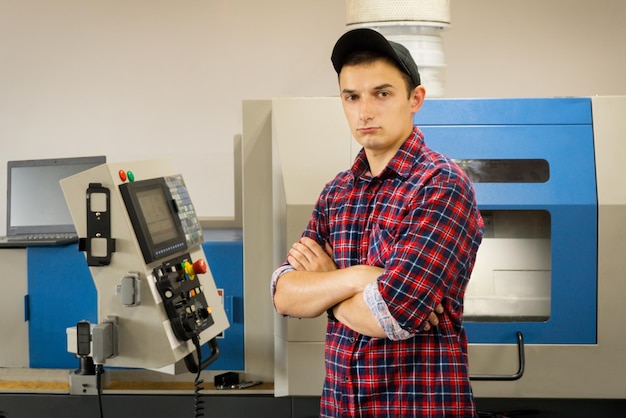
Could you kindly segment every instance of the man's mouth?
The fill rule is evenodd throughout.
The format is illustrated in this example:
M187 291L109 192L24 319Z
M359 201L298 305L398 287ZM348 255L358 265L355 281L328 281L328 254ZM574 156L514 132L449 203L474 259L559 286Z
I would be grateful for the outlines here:
M377 132L379 128L377 127L365 127L361 128L358 128L358 132L362 134L371 134Z

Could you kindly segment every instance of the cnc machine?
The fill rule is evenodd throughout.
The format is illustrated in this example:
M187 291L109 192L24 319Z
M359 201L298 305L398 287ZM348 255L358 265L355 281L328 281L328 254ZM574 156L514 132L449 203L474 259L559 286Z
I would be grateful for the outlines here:
M626 292L626 259L621 252L626 234L626 187L622 168L626 163L626 97L426 100L414 122L424 130L426 144L456 160L472 179L487 228L466 296L465 319L469 341L470 367L475 395L484 398L555 398L626 399L625 334L620 331L626 308L622 300ZM244 102L243 157L245 282L269 281L273 269L284 260L289 246L299 239L323 184L350 166L359 146L352 140L338 98L299 98ZM274 323L262 322L262 329L273 330L275 395L320 395L324 372L323 346L326 317L310 320L274 316ZM320 123L310 124L310 114ZM258 309L272 309L269 304Z

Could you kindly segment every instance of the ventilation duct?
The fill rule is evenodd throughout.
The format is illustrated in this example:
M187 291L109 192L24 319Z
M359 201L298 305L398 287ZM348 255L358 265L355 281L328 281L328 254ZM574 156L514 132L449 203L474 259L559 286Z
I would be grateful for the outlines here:
M403 44L411 53L419 68L422 83L426 89L428 97L443 97L445 80L445 60L441 32L450 25L450 0L346 0L346 20L347 30L366 27L377 30L390 40Z

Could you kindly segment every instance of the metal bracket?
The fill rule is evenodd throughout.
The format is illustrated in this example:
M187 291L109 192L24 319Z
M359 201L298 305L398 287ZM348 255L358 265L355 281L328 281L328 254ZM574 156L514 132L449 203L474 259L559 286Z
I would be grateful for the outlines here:
M88 266L102 266L109 265L111 261L111 255L115 250L115 239L111 238L110 203L110 192L108 188L104 187L99 183L90 183L87 192L86 200L87 224L87 238L79 238L79 251L86 251Z

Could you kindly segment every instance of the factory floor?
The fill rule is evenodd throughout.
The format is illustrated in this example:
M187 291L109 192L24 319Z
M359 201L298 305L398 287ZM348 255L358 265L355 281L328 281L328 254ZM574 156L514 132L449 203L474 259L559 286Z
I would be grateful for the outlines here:
M546 399L476 399L481 417L521 417L576 418L617 417L626 416L626 400ZM208 395L201 397L204 417L209 418L313 418L318 416L319 411L318 407L319 397L285 397L277 398L270 395ZM62 394L0 393L0 418L83 418L100 416L98 397ZM193 395L176 395L104 394L102 398L102 417L131 418L179 418L199 416L194 414L196 401Z

